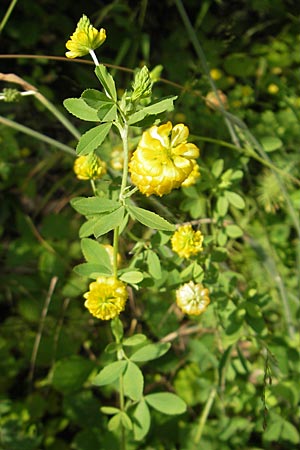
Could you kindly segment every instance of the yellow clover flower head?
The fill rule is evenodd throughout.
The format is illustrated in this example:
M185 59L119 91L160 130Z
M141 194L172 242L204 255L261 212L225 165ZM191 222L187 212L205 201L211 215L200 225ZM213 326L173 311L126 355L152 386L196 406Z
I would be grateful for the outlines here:
M78 179L83 180L95 180L101 178L106 172L106 163L93 153L89 154L89 155L76 158L73 168L76 175Z
M184 187L188 187L194 185L196 182L200 177L200 168L195 159L194 162L194 166L192 171L188 177L183 182L181 186Z
M165 124L158 126L154 126L144 132L136 150L134 151L129 164L132 182L136 185L141 192L147 196L154 194L160 196L167 194L176 188L180 187L193 170L195 159L199 157L199 149L195 144L187 142L189 131L188 127L181 123L173 127L170 121Z
M179 308L185 313L189 315L199 315L203 313L206 309L210 302L209 293L208 289L201 284L196 284L192 281L183 285L176 291L176 302Z
M193 230L191 225L187 224L179 227L173 235L171 239L171 243L173 251L177 253L180 257L187 258L187 260L191 256L199 253L203 251L203 236L200 230L196 231Z
M126 288L126 284L112 276L108 277L100 276L96 281L91 283L89 287L89 291L83 295L86 300L84 304L91 314L96 317L103 320L109 320L114 318L120 314L124 309L128 296Z
M99 31L90 24L90 21L87 16L83 15L79 21L77 27L75 31L66 44L66 47L69 51L65 53L68 58L74 58L84 56L90 52L90 50L94 50L103 44L106 38L106 31L102 27Z

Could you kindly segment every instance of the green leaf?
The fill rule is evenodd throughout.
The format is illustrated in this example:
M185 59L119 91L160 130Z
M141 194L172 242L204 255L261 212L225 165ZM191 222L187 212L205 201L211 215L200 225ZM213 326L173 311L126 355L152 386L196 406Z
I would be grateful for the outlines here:
M130 418L127 414L126 412L122 411L121 414L121 422L125 429L132 430L133 426L132 422Z
M168 351L170 347L170 343L158 343L156 344L149 344L139 349L131 355L130 359L131 361L140 362L148 361L156 359L162 356Z
M118 414L120 411L120 409L113 407L101 407L100 409L102 413L109 415L111 415Z
M70 393L77 390L81 388L84 383L94 367L94 363L89 360L79 356L71 356L71 357L57 361L54 366L53 370L52 383L55 389L61 392L66 393Z
M125 372L127 365L127 361L121 360L122 361L117 361L110 364L103 368L95 378L94 377L93 384L96 386L103 386L112 383L120 377Z
M175 225L171 224L166 220L155 213L135 206L126 206L127 209L131 216L144 225L150 228L161 230L170 231L175 231Z
M108 269L111 270L111 262L108 254L104 246L92 239L86 238L81 240L81 246L82 252L86 260L91 263L96 263L100 264L104 266Z
M98 121L100 118L101 122L111 122L116 120L117 118L117 106L114 104L103 104L99 109L97 114L98 116Z
M94 227L98 218L98 216L88 219L86 222L85 221L82 225L79 230L79 236L80 238L84 238L89 236L93 234Z
M224 194L230 204L239 209L244 209L245 205L245 201L244 200L240 195L235 193L236 192L229 191L225 191Z
M181 414L186 411L186 404L181 398L176 395L172 393L153 393L155 394L150 394L144 397L146 402L155 409L165 414L172 415Z
M87 105L95 110L99 110L103 105L111 105L115 103L105 95L105 94L98 90L94 89L87 89L82 93L81 97Z
M242 236L243 236L243 231L239 226L235 225L227 225L225 229L227 235L232 238L238 238Z
M76 211L85 216L99 214L109 212L114 210L120 207L119 203L112 200L106 198L94 197L76 197L71 200L71 205Z
M131 271L124 272L121 276L118 278L126 283L133 284L137 284L141 282L144 278L142 273L143 272L130 270Z
M219 178L223 170L224 166L224 161L223 159L219 159L214 162L212 167L211 172L214 176L215 178Z
M158 256L154 251L150 250L148 250L147 255L147 261L149 273L153 278L158 279L158 280L162 278L162 274L160 260Z
M101 145L104 140L111 129L112 123L103 123L89 130L84 134L80 138L76 148L77 155L87 155L92 152Z
M77 265L73 268L74 272L81 276L96 279L98 276L103 275L112 275L112 269L105 266L99 263L91 263L87 262L89 263L84 263Z
M107 426L109 431L119 430L121 425L121 412L119 412L119 413L113 416L109 421Z
M134 346L139 345L144 342L148 338L143 334L136 334L132 336L123 340L123 346Z
M267 153L272 152L277 150L282 147L283 143L278 137L271 136L267 137L264 137L260 139L262 146Z
M174 108L174 102L177 98L177 96L170 96L151 104L136 112L129 117L128 123L131 125L135 124L143 120L146 116L151 115L155 115L168 111L172 111Z
M99 64L95 69L95 73L96 75L103 87L107 96L116 102L117 100L117 94L114 80L112 76L109 73L106 67L102 64Z
M96 111L85 103L85 101L81 98L68 98L70 99L66 99L63 103L65 107L68 111L69 112L78 118L82 120L88 121L99 122L99 118Z
M229 204L227 198L224 196L220 196L217 201L217 210L220 217L224 217L227 213Z
M126 371L123 377L124 389L124 394L128 397L135 401L139 401L143 394L144 382L144 378L142 373L138 366L130 361L129 360Z
M133 416L134 420L133 425L134 438L139 441L143 439L149 431L151 422L151 418L149 409L144 399L142 399L138 404L134 412Z
M94 229L94 233L95 237L98 237L107 233L113 229L119 226L123 219L125 210L124 206L120 207L114 211L106 215L99 218L95 225Z

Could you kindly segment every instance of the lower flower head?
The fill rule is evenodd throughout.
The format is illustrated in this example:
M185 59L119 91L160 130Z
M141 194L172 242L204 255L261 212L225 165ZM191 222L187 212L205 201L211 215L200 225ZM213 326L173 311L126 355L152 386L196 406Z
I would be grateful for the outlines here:
M120 312L124 310L128 296L126 288L126 284L112 276L113 277L108 277L100 276L96 281L91 283L89 287L89 291L83 295L86 300L84 304L91 314L96 317L103 320L109 320L114 318L120 314Z
M180 257L187 258L198 253L204 251L202 246L203 242L203 236L200 230L194 231L191 225L183 225L176 230L171 239L171 242L173 251L177 253Z
M84 14L79 21L77 27L75 31L66 44L66 47L69 51L65 53L68 58L74 58L83 56L88 54L91 50L95 50L97 48L102 45L106 38L106 31L102 27L99 31L90 24L90 20Z
M199 315L203 313L206 309L210 302L209 293L208 289L201 284L196 284L192 281L183 285L176 291L176 302L179 308L185 313L189 315Z
M97 156L92 153L92 154L85 156L81 156L76 159L74 163L74 171L78 179L85 180L95 180L101 178L106 172L106 163Z
M195 160L199 155L199 148L194 144L186 142L189 134L188 127L183 124L178 124L173 127L171 121L159 126L154 126L144 132L136 150L133 154L130 161L129 166L132 181L142 193L148 196L153 194L161 196L168 193L172 190L181 186L191 173L195 164Z

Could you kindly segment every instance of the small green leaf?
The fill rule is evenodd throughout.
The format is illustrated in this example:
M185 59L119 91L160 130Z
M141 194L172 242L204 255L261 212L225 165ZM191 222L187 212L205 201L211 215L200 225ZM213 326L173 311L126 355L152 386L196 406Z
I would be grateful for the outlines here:
M73 268L74 272L81 276L96 279L98 276L103 275L112 275L112 269L105 266L101 264L93 263L88 263L90 262L86 263L83 263L78 265Z
M168 351L170 347L170 343L158 343L156 344L149 344L139 349L131 355L130 359L131 361L140 362L148 361L156 359L162 356Z
M147 255L147 261L149 273L153 278L158 279L158 280L162 278L162 274L160 260L158 256L154 251L150 250L148 250Z
M134 438L139 441L143 439L149 431L151 422L151 418L149 409L144 399L142 399L138 404L134 412L133 416L134 420L133 425Z
M109 415L112 415L120 413L120 409L113 407L101 407L100 409L102 413Z
M119 208L120 204L112 200L106 198L94 197L76 197L71 200L71 205L76 211L85 216L99 214L112 211Z
M243 236L243 231L239 226L235 225L227 225L225 229L227 235L232 238L238 238L242 236Z
M122 412L120 410L120 412L112 417L109 421L107 426L109 431L119 430L121 425L121 416Z
M103 368L95 378L94 377L93 384L96 386L103 386L112 383L116 380L125 372L127 365L127 361L121 360L122 361L117 361L110 364Z
M153 393L155 394L150 394L144 397L147 403L155 409L165 414L172 415L181 414L186 411L186 404L181 398L176 395L172 393Z
M120 414L121 418L121 422L125 429L132 430L133 426L132 422L130 418L127 414L126 412L122 411Z
M96 263L100 264L104 266L108 269L111 270L111 262L108 253L103 245L92 239L86 238L81 240L81 246L82 252L86 260L91 263Z
M217 210L220 217L224 217L227 213L229 204L227 198L223 196L220 196L217 201Z
M156 229L160 230L171 231L175 231L175 225L171 224L166 220L155 213L135 206L127 206L128 211L132 217L147 227Z
M213 164L211 171L215 178L219 178L223 170L224 166L224 160L222 159L217 159Z
M102 105L99 109L97 114L98 116L98 121L100 118L101 122L111 122L116 120L117 118L117 105L113 104L107 104L109 103Z
M103 123L89 130L84 134L80 138L76 148L77 155L86 155L92 152L101 145L104 140L111 129L112 123Z
M261 143L265 151L269 153L277 150L282 147L283 143L282 142L278 137L270 136L269 137L265 137L261 138Z
M121 276L118 278L126 283L133 284L137 284L141 282L144 278L142 273L143 272L130 270L131 271L124 272Z
M174 109L174 102L177 98L177 96L171 96L160 100L145 107L130 116L128 123L131 125L135 124L143 120L146 116L151 115L156 115L164 112L171 111Z
M100 108L105 104L106 105L112 105L114 102L110 99L103 93L102 92L95 89L87 89L82 93L81 97L89 107L94 108L92 109L97 110Z
M130 361L129 360L126 371L123 376L124 390L124 394L128 397L135 401L139 401L142 397L144 385L144 378L142 373L138 366Z
M113 229L119 226L123 219L125 210L124 206L120 207L114 211L106 215L99 218L95 225L94 230L94 234L98 239L98 237L107 233Z
M99 64L95 69L95 73L96 75L103 87L107 96L108 97L115 101L117 101L117 94L114 80L112 76L109 73L106 67L102 64Z
M93 233L94 227L98 218L98 216L88 219L86 222L85 221L82 225L79 230L79 236L80 238L84 238L92 235Z
M148 338L143 334L136 334L132 336L123 340L123 346L134 346L139 345L144 342Z
M82 120L88 121L99 122L99 118L96 111L85 103L85 101L81 98L68 98L63 103L66 109L73 115Z
M238 194L234 192L230 191L225 191L224 194L230 204L239 209L244 209L245 206L245 202L243 198Z

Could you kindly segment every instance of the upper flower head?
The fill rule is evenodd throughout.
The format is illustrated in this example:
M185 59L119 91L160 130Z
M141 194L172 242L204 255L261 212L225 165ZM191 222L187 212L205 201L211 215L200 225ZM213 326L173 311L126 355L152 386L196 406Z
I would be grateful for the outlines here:
M101 178L106 172L106 163L97 156L92 153L86 156L81 156L77 158L74 163L74 171L78 179L85 180L91 180L89 179L95 180Z
M181 186L184 187L188 187L194 185L196 182L200 177L200 168L196 160L192 160L194 165L192 170L188 177L184 180Z
M134 152L129 165L132 181L142 193L148 196L154 194L161 196L170 192L172 189L180 187L184 180L186 180L194 168L195 160L199 155L199 149L193 143L187 143L189 132L188 127L183 124L178 124L173 127L171 121L159 126L154 126L144 132L136 150Z
M185 313L191 315L199 315L205 311L207 307L210 302L209 293L208 289L201 284L196 284L192 281L183 285L176 291L176 302L179 308Z
M104 43L106 36L106 31L102 27L99 31L90 24L90 20L84 14L79 21L77 27L75 31L66 44L66 47L69 51L65 53L68 58L74 58L86 55L92 50L94 50Z
M203 236L201 231L194 231L191 225L183 225L176 230L171 239L171 242L173 251L177 253L180 257L187 258L200 252L203 251L202 242L203 244Z
M99 319L106 320L112 319L119 315L121 311L124 310L128 295L126 288L126 284L112 276L108 277L100 276L96 281L91 283L89 287L89 291L84 294L86 300L84 304L91 314Z

